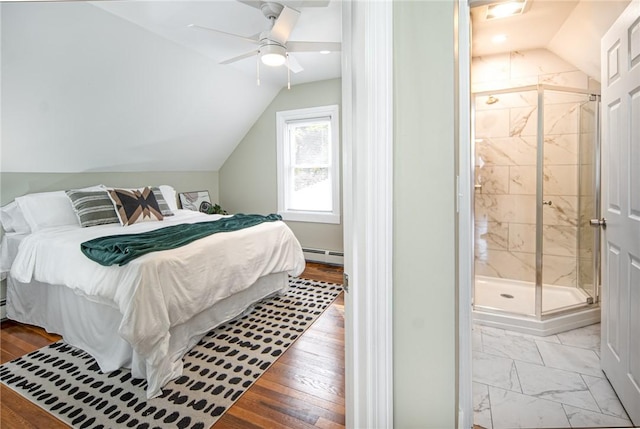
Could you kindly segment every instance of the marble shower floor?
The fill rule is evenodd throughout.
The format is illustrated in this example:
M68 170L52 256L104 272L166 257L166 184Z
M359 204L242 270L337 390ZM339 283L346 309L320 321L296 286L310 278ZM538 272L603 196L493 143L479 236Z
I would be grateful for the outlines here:
M632 423L600 368L599 356L600 342L600 323L546 337L539 337L475 324L473 328L473 385L474 423L487 429L605 427L632 427Z

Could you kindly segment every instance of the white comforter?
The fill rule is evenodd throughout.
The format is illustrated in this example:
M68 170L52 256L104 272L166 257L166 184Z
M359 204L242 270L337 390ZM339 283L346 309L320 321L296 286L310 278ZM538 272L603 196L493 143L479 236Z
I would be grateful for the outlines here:
M289 228L282 222L267 222L248 228L228 233L218 233L195 241L181 248L151 253L140 257L123 266L103 266L88 259L80 250L80 243L101 236L142 232L184 222L210 221L221 218L179 209L176 215L159 222L145 222L126 227L118 225L104 225L88 228L73 226L51 228L34 233L23 239L11 269L11 276L24 284L32 280L67 286L88 299L118 308L123 317L119 333L145 361L148 397L157 396L171 371L167 357L170 334L169 329L184 322L217 302L250 286L260 277L275 272L287 272L295 277L304 270L304 257L299 243Z

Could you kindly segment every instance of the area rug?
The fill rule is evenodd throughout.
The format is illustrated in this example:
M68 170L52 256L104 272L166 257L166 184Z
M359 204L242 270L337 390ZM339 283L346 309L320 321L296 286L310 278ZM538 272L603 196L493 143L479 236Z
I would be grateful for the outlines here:
M333 301L341 291L341 285L296 278L290 278L290 287L286 294L266 300L256 305L251 312L208 333L184 358L184 375L167 384L161 397L147 400L145 395L146 381L132 378L129 370L119 370L106 374L101 373L93 358L81 350L60 341L40 349L0 366L0 381L7 386L75 428L209 428L275 361L317 318Z

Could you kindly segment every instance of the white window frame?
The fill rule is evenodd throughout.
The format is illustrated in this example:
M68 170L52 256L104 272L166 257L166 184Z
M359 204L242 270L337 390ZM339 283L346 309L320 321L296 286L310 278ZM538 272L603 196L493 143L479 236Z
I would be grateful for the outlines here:
M315 107L276 112L277 152L278 214L282 215L283 220L320 223L340 224L341 220L340 201L340 165L339 152L340 148L339 135L339 105L328 105ZM308 121L328 118L330 119L331 132L329 177L331 181L332 197L332 211L311 211L293 210L289 208L289 197L288 193L290 180L290 148L287 124L291 122Z

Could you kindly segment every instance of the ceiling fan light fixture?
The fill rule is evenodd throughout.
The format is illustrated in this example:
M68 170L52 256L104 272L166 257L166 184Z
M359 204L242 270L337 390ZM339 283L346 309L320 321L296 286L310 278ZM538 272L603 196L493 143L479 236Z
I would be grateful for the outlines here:
M284 64L286 60L286 50L283 46L275 44L269 44L261 47L259 53L261 61L264 65L275 67L280 66Z

